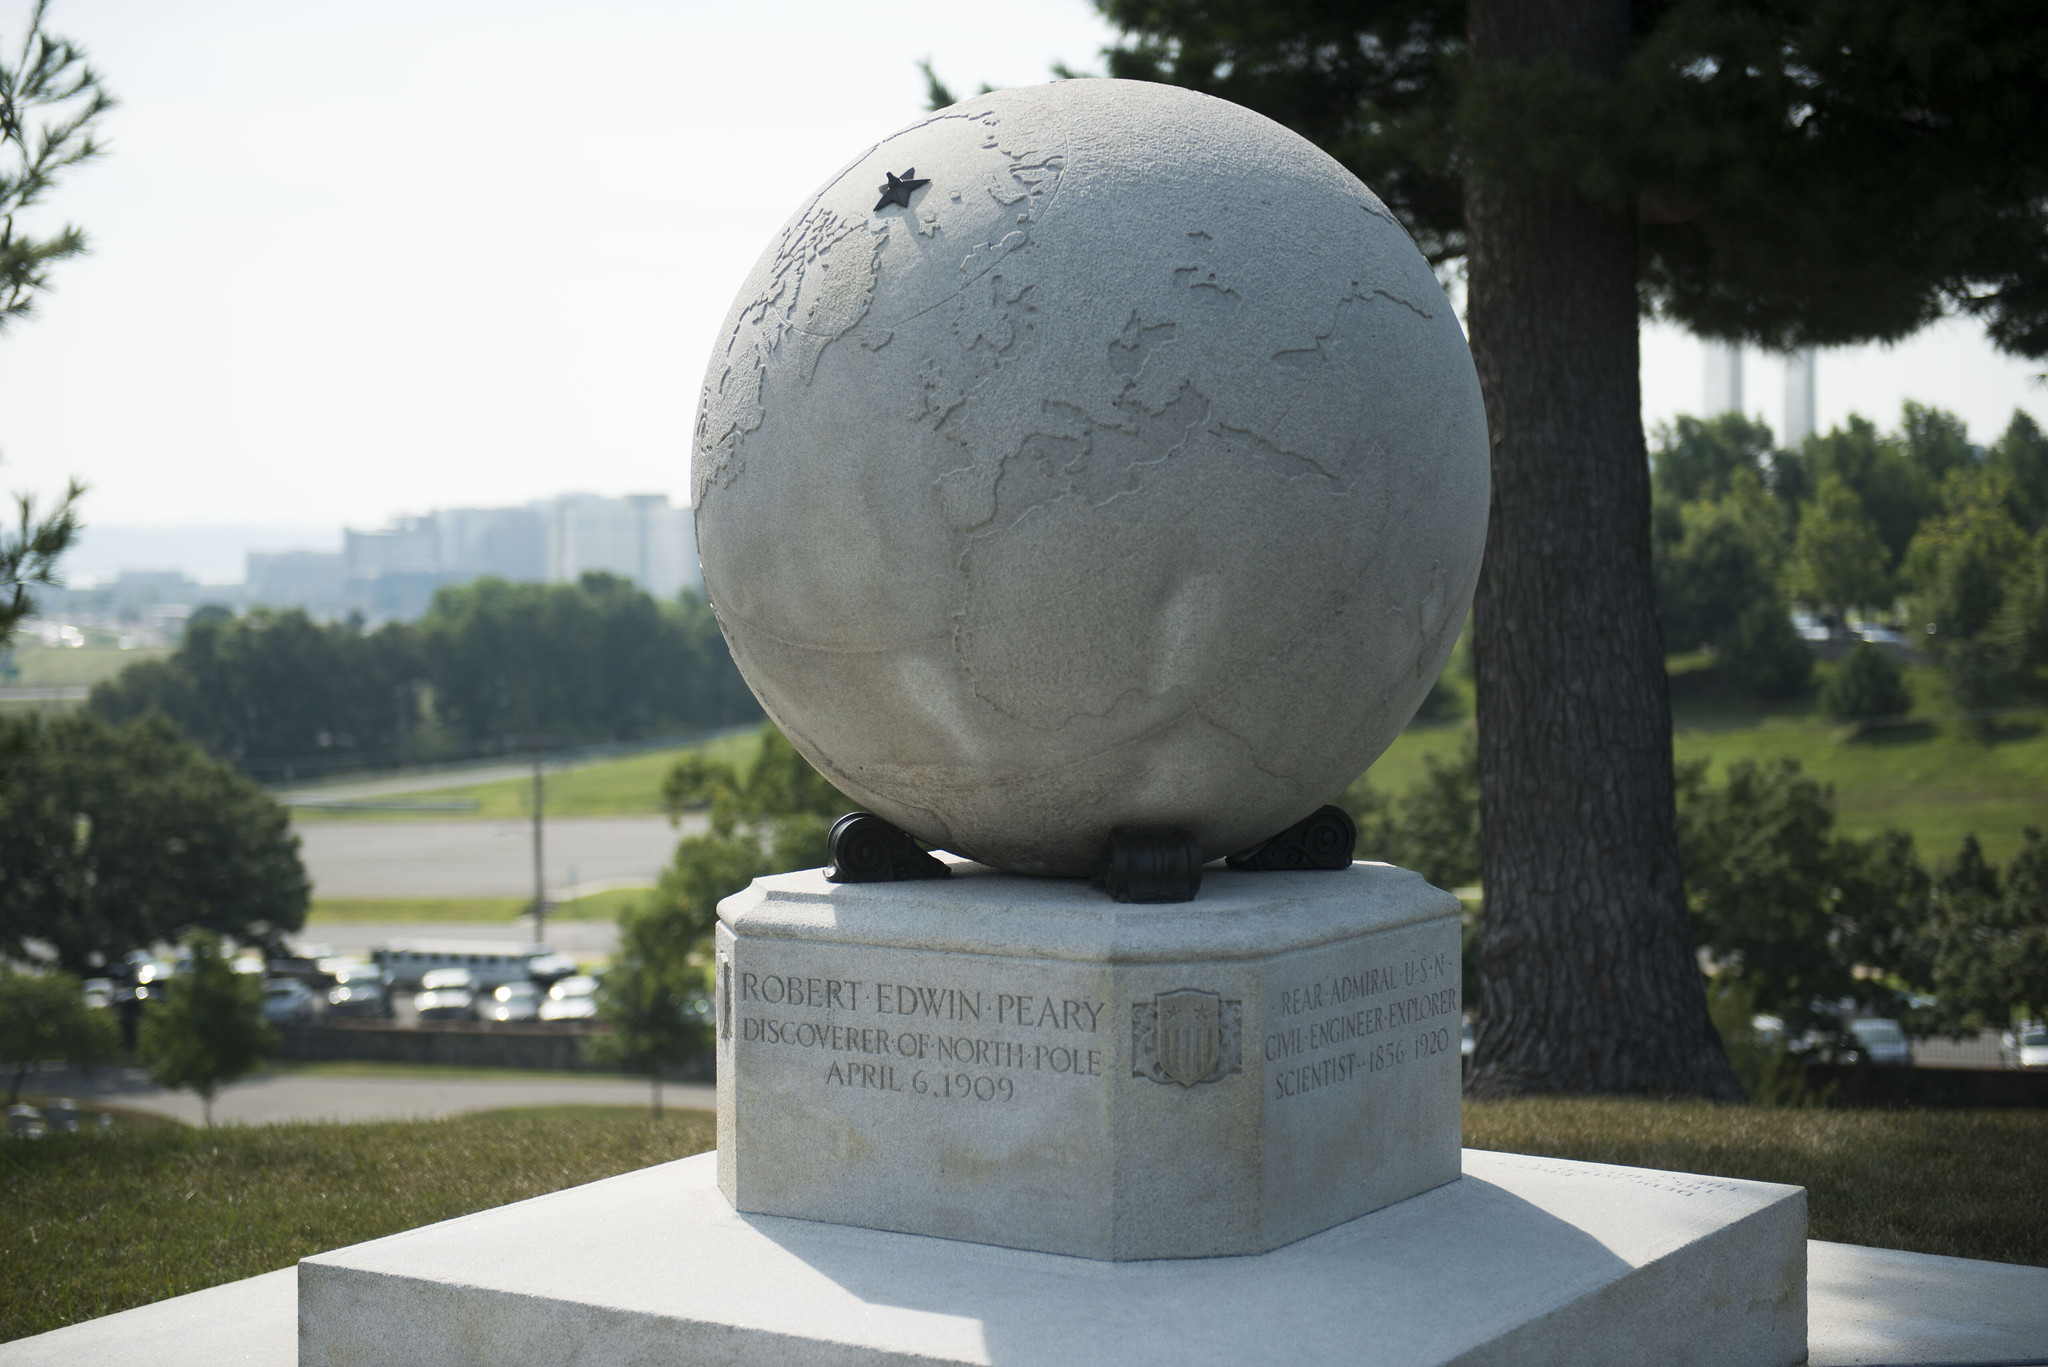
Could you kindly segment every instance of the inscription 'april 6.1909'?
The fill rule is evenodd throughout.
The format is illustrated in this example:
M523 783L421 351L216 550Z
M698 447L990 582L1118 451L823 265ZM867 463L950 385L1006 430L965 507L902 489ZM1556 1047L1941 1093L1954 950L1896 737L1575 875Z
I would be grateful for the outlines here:
M1437 953L1335 974L1280 991L1276 1003L1280 1027L1264 1036L1263 1050L1274 1099L1283 1100L1393 1069L1457 1048L1459 1005L1455 955Z

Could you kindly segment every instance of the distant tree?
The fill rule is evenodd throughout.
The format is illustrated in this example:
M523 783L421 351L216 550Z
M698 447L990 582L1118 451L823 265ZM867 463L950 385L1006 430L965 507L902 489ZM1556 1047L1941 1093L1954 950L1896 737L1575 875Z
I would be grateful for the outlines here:
M274 769L286 762L392 757L407 749L416 729L418 686L423 667L409 629L395 623L367 633L359 620L322 625L300 610L258 609L238 618L226 613L195 614L176 653L167 659L139 663L95 687L87 705L96 714L116 722L159 711L212 754L241 766Z
M1480 877L1480 836L1476 742L1469 736L1449 759L1433 754L1423 756L1424 775L1396 797L1381 794L1369 784L1369 775L1357 780L1338 801L1360 826L1359 857L1384 861L1411 869L1439 888L1455 889L1476 884Z
M2008 513L2021 528L2031 534L2048 528L2048 438L2029 415L2016 410L2004 433L1986 454L1985 471L2000 487Z
M1811 654L1790 623L1779 587L1789 539L1788 516L1782 504L1766 491L1756 467L1746 460L1729 465L1724 476L1701 477L1699 487L1718 489L1720 493L1681 504L1660 493L1652 530L1652 560L1664 640L1675 651L1705 646L1713 651L1718 671L1740 690L1762 697L1788 697L1805 689L1811 672ZM1712 430L1727 430L1725 418Z
M1798 696L1809 686L1813 654L1792 624L1784 606L1773 598L1760 598L1746 607L1731 629L1716 642L1716 665L1737 688L1753 696L1776 699Z
M120 1032L110 1012L86 1007L78 978L60 971L28 973L0 963L0 1063L14 1066L8 1093L8 1105L16 1104L29 1068L39 1062L62 1061L88 1071L114 1058L120 1050Z
M138 1055L156 1082L170 1088L194 1091L201 1099L206 1126L211 1127L212 1105L220 1088L246 1075L277 1047L277 1033L262 1017L263 987L258 975L238 973L222 952L219 938L200 932L189 941L190 969L169 979L163 997L145 1008L138 1035Z
M2017 634L1997 629L2010 621L2006 613L2009 586L2025 596L2032 547L2001 504L1989 497L1967 499L1956 509L1925 524L1915 536L1905 569L1914 589L1910 598L1911 620L1919 626L1956 704L1967 712L1982 712L2001 700L2024 646L2024 623ZM1987 486L1975 483L1964 488L1986 494Z
M652 904L630 906L619 918L619 941L610 966L603 974L597 996L598 1017L610 1031L590 1038L583 1047L590 1061L650 1076L653 1115L662 1114L662 1073L696 1058L710 1042L710 977L701 955L702 934L685 904L658 898Z
M612 739L660 734L664 729L706 728L759 717L758 706L739 677L707 604L693 594L662 604L624 579L591 573L574 585L513 584L491 578L440 591L416 631L439 718L465 745L479 746L520 734L545 734L568 739Z
M2005 1026L2019 1019L2048 1017L2048 846L2038 828L2028 827L2022 848L2002 880L1997 866L1986 860L1974 835L1967 836L1956 858L1944 862L1934 878L1930 909L1923 931L1928 981L1935 1003L1921 1012L1921 1024L1960 1034L1984 1026Z
M1652 541L1653 568L1665 641L1673 651L1722 646L1745 611L1762 601L1781 608L1777 583L1789 536L1786 516L1750 471L1738 469L1721 495L1682 502L1659 499Z
M1938 489L1954 473L1971 470L1978 464L1980 453L1969 441L1966 425L1957 415L1907 399L1903 405L1898 441L1910 461L1921 473L1929 488Z
M1867 519L1885 550L1884 572L1897 570L1919 525L1939 510L1939 481L1933 479L1901 438L1881 434L1871 421L1852 414L1845 426L1808 439L1795 459L1801 470L1796 478L1816 493L1830 475L1839 480L1851 493L1863 519ZM1830 516L1846 516L1846 509L1836 509Z
M1681 415L1671 425L1660 424L1653 434L1651 453L1653 493L1684 503L1721 500L1730 494L1737 471L1746 471L1759 487L1769 487L1774 477L1775 442L1769 426L1740 414L1730 413L1707 419Z
M1888 575L1889 554L1878 530L1847 481L1831 471L1820 476L1814 499L1802 509L1792 560L1793 595L1840 620L1860 609L1888 604L1893 596Z
M2024 557L2008 574L2004 603L1997 633L2021 665L2034 667L2048 666L2048 526L2033 536Z
M1864 723L1906 715L1911 709L1913 699L1898 668L1881 649L1867 641L1858 643L1836 666L1822 694L1823 705L1831 717L1840 722Z
M701 945L715 925L717 903L767 874L821 866L827 861L826 839L832 822L858 805L838 792L803 758L771 722L761 728L756 756L743 767L689 752L673 767L664 784L664 802L674 820L687 810L708 809L710 831L681 840L653 895L653 903L690 948Z
M1744 759L1729 766L1722 786L1709 783L1704 762L1682 771L1679 808L1685 881L1699 940L1716 964L1716 975L1743 984L1759 1010L1784 1018L1791 1036L1835 1025L1830 1003L1847 998L1895 1010L1898 997L1889 983L1857 972L1861 967L1896 968L1905 929L1916 924L1924 906L1925 876L1911 857L1911 842L1888 836L1866 843L1835 837L1833 795L1788 757L1762 765Z
M188 743L161 717L147 717L117 728L87 713L0 723L0 952L27 959L31 939L50 946L62 967L77 974L118 959L127 951L203 929L270 944L303 925L309 888L285 810L256 785Z

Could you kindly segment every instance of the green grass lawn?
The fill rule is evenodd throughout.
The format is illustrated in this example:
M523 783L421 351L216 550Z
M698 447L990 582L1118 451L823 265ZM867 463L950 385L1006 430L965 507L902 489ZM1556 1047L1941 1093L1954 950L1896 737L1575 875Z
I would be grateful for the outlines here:
M1778 1109L1705 1103L1572 1098L1467 1104L1464 1109L1466 1146L1792 1184L1808 1187L1811 1238L1947 1255L2048 1266L2048 1182L2042 1181L2043 1153L2048 1151L2048 1111Z
M581 1108L480 1114L437 1121L371 1124L306 1124L243 1128L121 1127L115 1133L7 1143L0 1150L0 1341L291 1265L304 1256L704 1151L716 1142L712 1117L706 1112L670 1112L658 1123L643 1109Z
M1891 825L1913 833L1920 858L1930 866L1955 855L1965 833L1976 832L1989 858L2002 863L2018 850L2027 824L2048 828L2048 715L2014 715L2001 722L1989 740L1978 737L1960 721L1945 715L1946 704L1933 671L1920 666L1907 672L1919 705L1905 723L1862 733L1828 720L1813 697L1767 704L1729 694L1690 656L1673 660L1674 750L1679 761L1706 759L1717 782L1730 761L1797 758L1806 774L1834 788L1839 831L1865 837ZM1446 725L1410 727L1369 771L1374 787L1395 795L1422 776L1424 755L1452 758L1470 729L1470 720Z
M546 815L563 817L661 814L661 785L678 757L690 749L734 763L750 763L757 743L751 730L744 734L723 736L696 747L648 752L544 774L544 799ZM293 808L294 820L500 820L532 817L532 783L528 777L455 788L440 788L390 796L442 802L475 802L471 811L324 811L317 808Z
M530 900L521 898L479 898L471 899L316 899L310 907L307 927L364 922L510 922L529 916ZM549 913L549 920L614 920L625 906L648 897L649 890L642 888L611 889L559 905Z
M112 677L131 664L168 657L174 651L163 647L120 650L111 640L104 643L93 642L82 648L45 647L33 639L17 639L10 648L21 676L5 682L10 686L40 686L91 685Z
M0 1341L289 1265L304 1256L709 1149L714 1143L713 1118L706 1112L669 1112L659 1123L640 1108L551 1107L420 1122L189 1129L174 1125L124 1125L114 1133L0 1145ZM1809 1188L1813 1238L2048 1266L2048 1185L2039 1181L2039 1156L2048 1145L2048 1111L1887 1111L1793 1110L1631 1100L1546 1099L1465 1106L1465 1140L1469 1146L1797 1184Z

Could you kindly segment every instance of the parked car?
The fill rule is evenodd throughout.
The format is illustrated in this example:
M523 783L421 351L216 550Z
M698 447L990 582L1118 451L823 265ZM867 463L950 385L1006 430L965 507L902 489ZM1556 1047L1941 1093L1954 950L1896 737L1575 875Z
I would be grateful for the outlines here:
M415 1011L421 1020L474 1019L477 999L472 975L465 968L444 968L427 971L421 978L421 990L413 999Z
M273 1024L302 1023L312 1020L319 1013L319 1001L305 983L293 978L274 978L264 982L262 1011L264 1018Z
M1858 1048L1848 1061L1890 1066L1903 1066L1912 1063L1910 1044L1897 1021L1878 1018L1860 1018L1847 1021L1847 1029L1857 1042Z
M528 977L545 989L560 980L575 975L579 970L574 960L562 954L551 952L542 952L534 955L527 963Z
M391 1015L388 993L380 980L365 980L339 983L325 993L328 1014L337 1017L381 1017Z
M2017 1023L2001 1035L2000 1044L2001 1058L2006 1066L2020 1068L2048 1068L2048 1023L2033 1021Z
M42 1138L46 1131L46 1127L41 1109L31 1104L17 1104L7 1107L7 1133L9 1137L31 1139Z
M503 1022L531 1021L537 1017L541 990L532 982L516 982L499 985L481 1000L477 1008L479 1018L490 1021Z
M595 1018L596 1012L594 996L598 983L596 978L588 975L573 975L555 982L538 1005L538 1019L545 1021L580 1020Z

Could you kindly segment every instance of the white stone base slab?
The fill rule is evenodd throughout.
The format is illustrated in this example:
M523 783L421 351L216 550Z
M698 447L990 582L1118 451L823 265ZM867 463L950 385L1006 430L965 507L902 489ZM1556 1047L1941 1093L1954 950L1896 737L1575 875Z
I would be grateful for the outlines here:
M738 1210L1109 1260L1263 1253L1454 1179L1460 1168L1458 901L1406 870L1361 861L1344 870L1252 873L1208 869L1193 903L1121 905L1082 881L1009 876L962 861L947 880L835 886L818 869L765 878L721 903L717 939L720 1186Z
M1924 1254L1809 1240L1809 1367L1982 1367L1983 1363L2048 1364L2048 1268ZM297 1268L289 1268L0 1344L0 1367L73 1367L80 1363L148 1363L150 1367L297 1367Z
M1802 1188L1466 1150L1462 1179L1271 1253L1216 1259L1108 1262L734 1212L715 1186L715 1155L704 1155L318 1256L300 1263L301 1363L306 1367L604 1364L1112 1364L1165 1367L1295 1361L1427 1365L1788 1367L1806 1357L1806 1206Z

